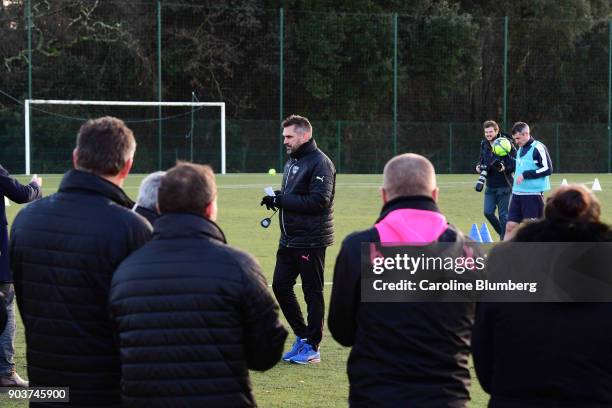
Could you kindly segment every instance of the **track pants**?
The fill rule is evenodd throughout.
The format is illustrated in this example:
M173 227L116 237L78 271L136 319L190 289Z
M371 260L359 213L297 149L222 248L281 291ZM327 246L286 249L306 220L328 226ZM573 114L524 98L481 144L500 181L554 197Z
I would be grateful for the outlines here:
M306 339L316 350L322 338L324 315L324 299L323 295L324 281L324 265L326 248L306 248L302 249L279 246L273 280L273 291L284 315L296 336ZM307 306L307 325L305 322L294 289L298 275L301 277L302 289Z

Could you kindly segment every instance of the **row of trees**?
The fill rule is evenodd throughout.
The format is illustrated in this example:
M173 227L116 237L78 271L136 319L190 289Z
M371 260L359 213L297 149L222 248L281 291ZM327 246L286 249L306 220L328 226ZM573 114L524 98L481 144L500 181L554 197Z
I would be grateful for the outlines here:
M504 16L509 16L508 45L508 117L533 121L606 122L607 114L609 20L612 16L612 5L606 0L469 1L377 1L369 0L337 1L230 1L220 4L191 0L161 1L162 85L164 100L187 100L194 90L200 99L227 101L231 118L277 118L279 109L280 48L283 41L285 112L307 112L322 119L363 120L388 120L393 114L394 71L397 75L399 120L407 121L479 121L486 117L500 118L503 109L504 59ZM157 96L157 1L32 0L33 96L42 98L155 100ZM1 68L0 87L21 99L27 93L27 0L5 0L0 3ZM394 66L394 12L398 14L397 71ZM284 34L280 33L280 7L284 10Z

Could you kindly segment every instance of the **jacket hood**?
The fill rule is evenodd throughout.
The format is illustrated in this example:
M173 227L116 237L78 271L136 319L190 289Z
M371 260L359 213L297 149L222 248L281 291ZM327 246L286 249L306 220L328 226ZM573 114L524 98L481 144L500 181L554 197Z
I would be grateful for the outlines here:
M400 197L386 203L383 207L380 217L375 226L380 238L381 243L427 243L435 241L446 231L448 227L446 219L440 212L436 204L432 198L424 196L412 196L410 197Z
M169 213L162 215L154 221L154 226L153 239L191 238L211 238L227 244L224 234L217 224L206 218L194 214L182 213Z
M92 173L80 170L72 169L65 173L60 184L58 191L63 192L88 192L102 195L110 199L121 206L131 209L136 205L125 193L120 187L101 177Z

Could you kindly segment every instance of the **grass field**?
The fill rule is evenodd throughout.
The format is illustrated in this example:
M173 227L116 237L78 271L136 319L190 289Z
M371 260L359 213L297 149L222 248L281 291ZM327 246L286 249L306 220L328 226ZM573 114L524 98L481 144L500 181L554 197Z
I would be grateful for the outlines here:
M349 350L338 345L331 337L326 327L321 348L322 363L312 366L291 365L281 362L269 372L251 374L257 401L261 407L338 407L347 406L348 384L346 373L346 362ZM232 174L218 177L219 195L219 225L223 229L230 244L254 254L259 261L269 282L271 281L279 235L278 218L274 217L272 226L266 230L260 227L259 221L269 213L259 206L264 187L271 185L278 188L281 181L281 175ZM335 259L342 239L352 231L368 228L377 217L381 204L378 189L381 183L381 175L339 175L337 179L335 206L336 243L328 249L326 260L326 281L331 283ZM482 212L483 194L472 190L477 175L442 175L437 178L440 190L440 206L448 221L467 232L472 222L484 223ZM558 186L564 177L570 182L590 184L597 176L604 190L596 194L602 203L603 219L612 224L612 174L564 174L552 176L553 187ZM23 328L19 322L16 343L16 362L20 375L27 376ZM488 397L481 389L474 377L471 393L473 407L485 407ZM62 175L43 175L45 195L56 191ZM142 175L131 175L127 181L124 189L132 198L136 197ZM21 206L14 204L7 208L10 223ZM0 399L0 405L4 407L22 407L26 403L15 403ZM327 305L331 287L327 284L325 289ZM289 336L287 348L294 338ZM20 177L20 181L28 181L27 177Z

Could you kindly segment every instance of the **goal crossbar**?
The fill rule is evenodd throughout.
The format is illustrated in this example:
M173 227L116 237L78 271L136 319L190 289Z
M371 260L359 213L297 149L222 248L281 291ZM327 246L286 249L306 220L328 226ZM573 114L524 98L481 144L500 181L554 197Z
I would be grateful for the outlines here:
M226 145L225 122L225 102L162 102L140 101L99 101L77 100L54 100L26 99L24 104L25 124L25 174L30 175L31 168L30 135L30 106L35 104L60 105L85 105L108 106L141 106L164 107L195 107L216 106L220 107L221 143L221 174L226 174Z

